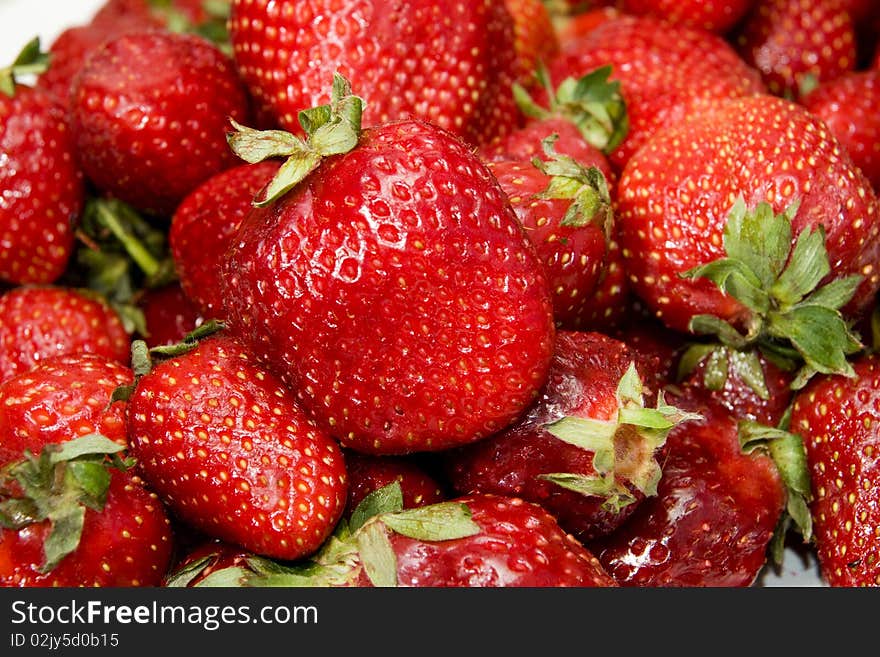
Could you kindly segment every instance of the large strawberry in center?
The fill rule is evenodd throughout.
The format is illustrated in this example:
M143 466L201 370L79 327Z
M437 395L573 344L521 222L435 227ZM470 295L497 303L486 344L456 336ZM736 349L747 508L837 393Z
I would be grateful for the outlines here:
M346 82L337 76L332 104L300 116L308 141L278 131L259 132L241 127L230 139L235 151L250 161L278 155L290 156L258 200L259 206L245 219L224 263L225 312L233 330L296 390L303 405L345 445L362 452L385 454L438 450L475 441L508 425L533 401L548 374L554 339L551 296L542 266L498 183L467 145L443 129L419 120L392 121L360 132L360 99L349 94Z

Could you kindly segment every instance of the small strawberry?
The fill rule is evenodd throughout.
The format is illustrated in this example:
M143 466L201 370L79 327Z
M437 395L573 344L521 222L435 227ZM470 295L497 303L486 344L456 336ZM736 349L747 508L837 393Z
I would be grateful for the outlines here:
M688 391L674 400L676 404L702 415L702 419L675 426L667 438L667 451L657 495L644 501L622 527L609 536L587 544L610 574L623 586L672 587L750 586L767 562L770 548L777 549L789 521L794 518L807 541L811 533L808 506L809 476L806 470L803 442L796 435L748 422L739 422L728 411L701 397L701 391Z
M829 130L839 141L857 166L861 169L876 191L880 190L880 120L876 108L880 102L880 69L875 70L844 73L820 85L800 100L804 106L827 124Z
M435 451L479 440L510 423L533 401L545 379L552 354L554 331L551 297L543 267L497 180L466 144L441 128L419 120L397 121L359 131L361 99L352 95L346 79L336 76L332 104L301 115L308 142L286 133L262 133L241 127L230 138L233 147L247 162L280 155L290 156L257 202L260 207L245 219L223 265L224 307L231 329L269 367L281 375L310 414L347 447L366 453L383 454Z
M28 453L20 460L7 464L0 472L0 585L10 587L131 587L160 585L171 560L172 540L168 515L160 501L126 468L130 466L119 457L121 446L100 435L89 435L60 444L47 444L37 456Z
M272 0L233 0L229 26L237 67L257 101L270 106L279 124L288 131L299 132L298 112L328 102L327 80L337 73L356 81L360 92L368 100L363 125L368 126L411 117L427 120L476 145L510 129L517 118L510 87L518 75L513 20L504 3L496 0L416 0L392 5L375 0L361 0L353 5L338 5L316 0L301 0L279 4Z
M345 455L346 466L349 482L349 495L345 514L348 518L367 495L394 482L399 484L403 498L403 508L414 508L444 501L447 497L441 485L423 468L416 462L406 457L382 456L374 456L347 451Z
M179 283L172 283L159 288L146 290L138 297L138 305L144 314L145 334L140 336L150 346L169 346L180 342L190 333L202 325L206 319L183 291Z
M194 189L179 205L172 218L168 239L183 290L205 316L219 319L222 312L222 294L220 284L220 267L222 259L246 214L252 209L252 201L277 172L279 163L269 161L253 164L241 164L213 176Z
M880 523L880 446L877 428L880 424L877 380L880 373L880 362L875 354L858 358L853 363L855 376L850 378L832 375L817 376L795 397L790 426L804 437L812 481L813 501L811 506L818 559L822 578L833 587L880 586L880 542L877 537Z
M138 379L127 403L128 431L140 474L179 519L203 533L266 556L290 560L310 555L324 542L343 513L348 491L344 460L338 445L323 431L312 424L283 384L259 367L236 341L222 334L182 344L183 349L149 350L140 341L133 344ZM150 355L172 354L150 368Z
M448 453L447 466L450 483L461 495L477 492L516 496L544 506L557 518L563 528L582 541L611 533L649 496L655 495L661 475L662 449L667 432L677 423L693 418L659 401L656 409L646 408L642 380L635 366L635 354L621 342L597 333L560 331L558 335L555 356L547 384L540 398L517 423L489 438Z
M769 91L774 94L797 99L818 83L834 79L844 72L853 70L856 65L856 39L854 25L843 0L764 0L755 4L732 39L745 62L759 71Z
M74 232L83 208L85 192L82 173L77 165L75 149L66 123L65 108L46 92L16 82L16 76L43 70L47 61L40 51L39 39L28 43L11 67L0 69L0 203L0 283L23 284L49 284L57 281L67 266L73 250Z
M146 212L170 216L180 201L207 178L235 164L235 158L224 141L228 117L246 121L249 115L247 96L231 60L210 42L198 36L154 31L127 34L107 42L90 56L76 78L72 93L72 130L77 146L78 158L86 175L100 189Z
M465 496L449 501L405 510L399 484L393 483L367 497L357 508L350 523L342 522L334 535L313 559L293 564L280 564L253 556L238 560L237 565L212 569L199 585L222 586L405 587L613 587L617 584L599 565L594 556L572 537L563 532L554 518L541 507L516 498L488 495ZM187 578L200 577L198 562L179 582L185 585Z
M118 314L100 299L75 289L56 286L16 287L0 295L0 382L29 369L38 363L58 356L91 353L123 363L128 360L130 339Z
M7 379L0 384L0 466L17 459L27 450L38 454L45 444L60 443L85 435L97 433L125 447L128 441L125 425L124 402L113 400L113 394L119 386L130 385L133 381L133 374L127 366L95 354L76 354L54 358L40 363L27 371Z
M680 24L721 34L726 32L736 25L758 0L623 0L619 3L624 12L635 15L648 15L663 19L673 23Z

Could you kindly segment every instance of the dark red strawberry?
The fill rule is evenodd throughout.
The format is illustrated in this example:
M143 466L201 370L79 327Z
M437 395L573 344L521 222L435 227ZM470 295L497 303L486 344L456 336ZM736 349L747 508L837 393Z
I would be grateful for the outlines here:
M880 378L880 362L875 354L858 358L853 363L855 377L817 376L795 397L790 426L804 438L812 481L813 501L811 507L820 572L826 583L833 587L880 586L880 544L877 533L880 521L880 444L877 431L880 421L878 386Z
M118 387L133 383L133 373L127 366L95 354L76 354L55 358L39 363L29 370L5 380L0 387L0 466L20 458L26 449L36 454L47 444L64 442L82 436L97 433L123 446L128 444L125 422L125 404L121 401L113 401L113 394Z
M842 74L820 85L800 100L803 105L826 123L830 131L840 142L857 166L861 169L876 191L880 189L880 120L876 108L880 102L880 69Z
M76 163L75 151L66 122L65 107L44 91L16 83L16 76L44 69L45 61L37 39L29 43L11 66L0 70L0 195L0 283L21 284L47 284L57 282L67 266L73 250L74 232L83 208L84 192L83 176Z
M219 572L224 581L221 585L225 584L231 571L238 572L239 569L248 568L248 561L256 559L256 556L237 546L215 540L211 540L196 545L184 554L166 575L163 581L162 585L166 587L187 587L210 586L214 583L214 573Z
M0 381L4 381L18 373L24 372L40 362L58 356L92 353L123 363L128 363L130 339L118 314L100 299L71 288L54 286L50 287L16 287L0 295Z
M122 447L98 434L59 444L49 444L37 456L29 455L0 469L0 585L10 587L135 587L160 585L171 561L172 539L168 516L162 504L140 479L129 472L117 453ZM112 455L114 462L108 462L108 455Z
M706 31L652 18L624 15L604 22L581 38L569 43L548 67L551 80L560 81L570 77L577 79L589 72L605 66L612 66L611 79L619 82L629 121L627 136L608 156L617 170L621 170L630 157L660 128L671 125L685 117L700 115L705 107L721 100L756 94L765 90L757 72L745 64L730 45L720 36Z
M414 508L443 501L448 498L440 483L415 461L406 457L384 456L374 456L347 451L345 455L346 466L349 482L349 496L345 515L349 517L366 496L394 482L398 483L401 489L404 508Z
M404 511L399 486L392 484L364 501L355 512L351 523L342 522L336 533L313 560L287 566L251 556L231 567L215 569L210 573L213 585L232 586L410 587L613 587L617 584L599 565L594 556L572 537L564 532L553 517L541 507L516 498L488 495L474 495Z
M630 297L630 287L625 268L626 267L619 244L619 228L615 225L611 239L607 242L606 260L605 265L585 313L579 318L574 327L575 329L605 332L610 332L628 322L631 308Z
M824 123L803 107L777 97L768 95L732 100L661 131L628 163L618 186L618 217L626 266L634 290L658 318L674 330L716 335L725 345L739 349L757 347L793 368L806 361L799 384L813 372L847 372L846 356L860 349L859 341L849 332L846 322L862 313L880 286L878 202L869 182L843 151Z
M202 315L177 282L155 289L146 290L138 297L138 306L143 311L146 334L141 336L149 346L170 346L183 340L186 336L204 323L206 318Z
M591 310L591 300L596 286L604 271L607 241L613 225L612 203L606 179L600 170L594 167L587 168L573 158L555 153L553 145L556 134L544 140L548 161L511 160L490 162L488 166L508 197L528 237L535 246L539 259L543 262L553 296L554 319L559 327L576 327Z
M231 60L210 42L198 36L154 31L127 34L107 42L90 56L75 80L72 95L72 127L80 162L85 173L98 188L146 212L170 216L180 201L207 178L235 164L236 160L226 144L225 135L229 117L246 122L248 115L248 98Z
M671 430L667 440L667 451L657 495L644 501L622 527L611 535L588 544L605 568L623 586L672 587L741 587L751 585L769 559L775 531L789 514L803 525L805 538L809 536L809 513L804 511L809 488L802 442L797 436L751 423L740 424L727 410L701 398L697 391L673 399L676 404L702 415L702 420L684 423ZM749 453L744 453L740 442L749 445Z
M367 100L365 126L412 117L430 121L460 136L472 144L479 144L512 128L517 118L510 87L517 75L514 22L503 1L414 0L393 5L375 0L363 0L348 6L310 0L299 0L295 10L281 11L273 0L233 0L229 27L236 65L258 102L269 105L281 126L290 131L299 131L298 112L329 101L328 82L336 72L356 82L360 94Z
M223 335L213 335L156 364L138 379L128 403L128 431L141 475L164 501L175 516L210 537L221 539L262 555L289 561L315 552L332 531L343 512L347 495L346 471L340 448L326 433L311 423L290 393L276 378L259 367L237 342Z
M434 451L479 440L511 423L536 397L549 369L554 333L551 298L543 267L497 180L466 144L438 126L415 120L393 122L358 132L360 99L351 95L346 81L337 76L331 106L302 117L312 134L307 142L242 128L232 139L233 146L248 162L279 154L292 156L259 200L261 207L246 217L224 263L224 306L232 329L266 365L281 374L311 415L346 446L361 452L383 454Z
M645 391L636 368L636 356L623 343L598 333L559 331L555 355L548 382L538 402L514 425L489 438L447 454L448 477L459 494L482 493L515 496L542 505L556 517L564 529L584 541L611 533L630 515L647 496L655 495L661 474L662 446L670 427L689 418L660 401L656 409L645 408L645 396L656 396L656 391Z
M756 3L740 27L734 41L738 50L745 61L759 71L769 91L774 94L796 99L818 83L834 79L843 73L854 69L856 62L856 39L854 25L844 0L764 0Z
M252 208L252 201L277 172L279 163L268 161L254 164L243 164L217 174L201 184L182 201L173 216L168 237L171 250L183 290L206 317L219 318L222 312L222 294L220 282L220 268L221 262L244 217Z
M620 4L623 11L635 15L648 15L696 28L718 33L725 33L738 23L758 0L622 0Z

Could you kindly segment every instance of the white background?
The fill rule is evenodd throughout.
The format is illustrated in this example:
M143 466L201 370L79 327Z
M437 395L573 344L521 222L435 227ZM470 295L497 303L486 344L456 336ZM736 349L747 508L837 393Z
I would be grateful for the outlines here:
M67 27L88 21L102 4L104 0L0 0L0 67L11 63L22 47L35 36L40 36L45 50L60 32ZM820 584L814 560L810 555L806 562L796 553L788 550L780 576L767 570L759 580L762 586L816 586Z

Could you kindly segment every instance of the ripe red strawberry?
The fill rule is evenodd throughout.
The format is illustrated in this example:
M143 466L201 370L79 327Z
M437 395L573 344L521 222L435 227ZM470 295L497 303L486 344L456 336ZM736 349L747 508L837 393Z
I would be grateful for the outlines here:
M113 401L112 396L117 387L132 384L134 376L130 368L122 364L94 354L76 354L55 358L39 363L29 370L3 381L0 387L0 466L21 457L26 448L36 455L46 444L63 442L82 436L97 433L123 446L128 444L124 413L125 405L123 401Z
M0 283L23 284L47 284L56 282L65 270L73 250L74 232L82 211L84 202L83 176L76 163L74 146L67 127L64 107L43 91L16 83L16 76L46 66L39 48L39 39L28 44L11 67L0 70L0 198Z
M743 22L734 39L738 51L746 62L759 71L769 91L774 94L797 99L817 83L834 79L844 72L853 70L856 65L856 41L854 25L843 0L765 0L756 3Z
M576 329L608 332L625 324L630 313L630 288L623 258L619 243L619 228L615 225L612 236L607 245L605 266L588 305L587 311L579 317L574 327Z
M189 550L176 562L163 579L162 585L166 587L188 587L211 586L215 577L222 577L226 583L230 570L237 572L242 568L248 568L248 560L254 560L256 556L237 546L215 540L210 540L198 544Z
M206 317L219 318L222 313L222 294L220 280L220 264L244 217L252 208L252 201L277 172L277 162L268 161L254 164L243 164L214 175L194 189L180 204L173 215L168 237L170 247L183 290Z
M128 431L140 473L178 518L209 536L233 543L256 553L285 560L301 558L317 550L340 519L347 499L347 482L343 456L336 442L309 421L290 393L276 378L259 367L236 341L223 335L213 335L194 345L191 350L155 364L150 371L139 378L128 402Z
M443 501L448 498L440 483L415 461L406 457L384 456L374 456L348 451L344 454L349 482L349 496L345 514L348 518L367 495L395 482L400 486L404 508L414 508Z
M342 5L316 0L306 0L280 5L273 0L233 0L229 27L236 65L257 101L269 105L283 129L299 132L298 112L329 101L327 82L336 72L356 82L360 94L367 100L364 126L413 117L429 121L457 134L474 145L510 129L517 119L510 86L518 75L513 20L504 3L494 0L415 0L394 5L372 0Z
M129 472L116 453L123 448L101 436L91 435L61 444L48 444L38 456L30 455L0 470L0 585L10 587L129 587L160 585L171 560L172 538L168 516L162 504L140 479ZM116 462L107 463L107 455L112 455Z
M146 335L139 336L151 347L160 346L168 346L181 342L186 336L204 323L206 318L202 315L178 283L172 283L158 288L145 290L138 298L138 307L143 311Z
M617 584L599 565L594 556L572 537L564 532L553 517L541 507L516 498L488 495L473 495L404 511L399 486L392 484L358 507L350 524L343 521L334 536L314 559L300 564L284 565L257 558L246 558L235 566L211 570L214 585L241 586L402 587L613 587Z
M662 446L669 429L676 423L690 418L661 402L656 409L645 408L645 397L657 394L643 389L634 353L621 342L597 333L560 331L548 382L540 398L517 423L489 438L448 453L446 461L450 482L460 494L481 493L515 496L542 505L556 517L562 527L582 541L609 534L628 518L645 498L655 494L661 474Z
M90 56L76 78L72 94L72 127L80 162L85 173L98 188L146 212L170 216L180 201L207 178L235 164L236 160L226 144L225 135L229 117L246 122L248 115L248 98L231 60L210 42L198 36L154 31L127 34L107 42Z
M488 166L507 195L521 223L544 265L553 296L554 321L561 327L575 327L591 309L591 297L604 269L607 237L612 230L613 214L607 182L601 171L594 167L588 169L572 158L558 154L553 149L553 137L545 140L549 162L511 160L490 162Z
M577 79L588 72L611 65L611 79L619 82L629 121L628 133L622 143L608 155L616 170L621 170L629 158L660 128L673 124L682 118L702 114L703 108L720 100L756 94L765 90L758 73L745 64L730 45L720 36L709 32L652 18L622 15L618 18L607 20L581 38L571 42L549 66L551 80Z
M820 85L800 100L803 105L826 123L831 133L838 139L857 166L861 169L876 191L880 189L880 120L876 108L880 102L880 69L875 70L844 73Z
M880 583L880 543L877 532L880 521L880 467L877 431L880 421L878 410L878 358L876 354L861 357L853 362L855 377L818 376L799 392L793 404L790 426L804 437L812 481L813 501L811 506L818 560L823 580L833 587L876 586Z
M383 454L434 451L480 439L512 422L535 398L549 368L554 338L552 303L543 267L497 180L466 144L438 126L415 120L393 122L358 132L359 99L351 95L344 78L336 77L332 106L303 116L312 133L308 142L243 129L231 139L235 150L254 162L267 154L292 156L260 200L262 206L245 219L224 263L224 306L232 329L267 366L282 374L310 414L346 446L361 452ZM326 158L321 160L322 148L345 144Z
M517 57L516 67L517 71L517 81L521 84L528 86L534 82L533 73L540 64L546 64L558 53L559 44L552 18L543 0L504 0L504 4L512 16L514 25L514 47Z
M758 0L623 0L619 3L624 12L635 15L649 15L678 24L683 24L696 28L718 33L725 33L737 24L737 23Z
M661 131L628 163L618 186L618 213L625 264L634 289L656 316L674 330L713 334L728 346L740 349L757 346L793 367L804 360L808 366L800 373L847 371L846 357L861 346L845 324L868 307L880 285L878 201L870 185L823 123L801 106L772 95L735 99Z
M770 555L771 541L778 526L777 541L787 525L781 523L787 514L799 522L805 538L809 537L809 511L805 512L809 486L802 443L798 436L752 424L739 424L733 414L707 400L700 400L700 392L690 391L673 402L703 416L702 420L683 423L669 432L667 450L657 496L645 500L623 526L611 535L587 544L604 566L622 586L674 587L691 586L714 587L751 586ZM745 454L741 447L741 440L751 447ZM775 461L767 452L779 456Z
M557 36L560 46L560 51L566 50L571 42L576 41L607 21L621 17L622 13L614 4L600 6L590 3L590 7L576 13L568 15L554 15L554 25L556 26Z
M117 313L97 297L87 296L84 292L64 287L17 287L0 295L0 381L4 381L16 374L28 370L39 362L62 355L92 353L123 363L128 362L130 339Z

